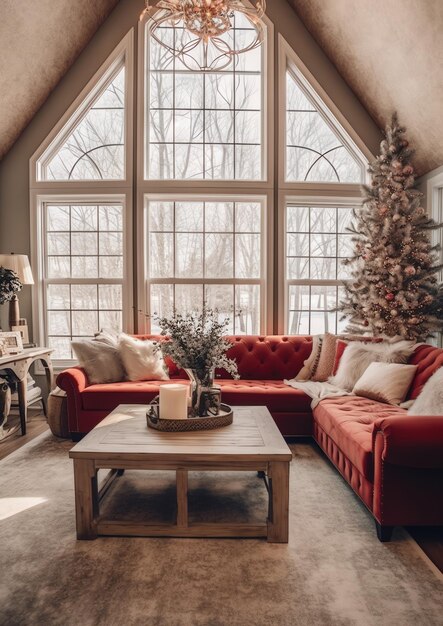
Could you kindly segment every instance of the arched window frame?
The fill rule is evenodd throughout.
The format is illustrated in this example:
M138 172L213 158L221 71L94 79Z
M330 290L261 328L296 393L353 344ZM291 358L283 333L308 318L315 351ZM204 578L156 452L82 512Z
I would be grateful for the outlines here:
M40 346L48 342L48 322L46 302L46 288L48 281L46 270L46 259L45 206L49 203L87 203L114 202L122 205L124 212L124 229L123 248L124 270L121 282L123 290L123 305L122 316L124 329L128 332L134 331L133 298L133 199L134 107L134 31L132 28L115 48L78 95L30 159L30 213L31 235L31 256L35 283L32 296L32 312L34 339ZM61 144L63 140L85 115L109 80L124 64L125 70L125 177L121 180L73 180L55 181L41 180L39 169L39 161L57 146ZM54 359L55 366L61 368L71 365L73 361L69 359ZM107 282L96 279L98 284ZM88 283L87 279L79 283Z
M275 100L274 77L274 24L265 16L266 36L264 44L262 72L263 82L262 97L263 119L263 179L255 181L233 180L226 181L216 180L155 180L145 178L146 130L146 117L148 108L146 100L146 80L148 64L147 37L148 17L139 22L138 39L138 90L137 113L138 142L137 151L137 289L138 300L137 325L139 332L150 332L151 328L149 316L155 312L150 310L148 293L150 284L146 261L148 250L145 234L147 202L152 195L161 197L165 200L179 196L186 200L206 194L212 198L224 199L228 195L239 202L258 197L264 209L262 241L264 261L261 278L260 333L264 334L272 331L274 322L273 283L274 261L273 247L274 243L274 215L276 174L275 167Z
M279 242L278 269L278 314L277 327L279 333L289 333L289 290L291 285L318 286L322 285L327 286L338 287L342 281L326 279L321 281L315 281L308 277L297 280L289 279L287 275L287 239L286 226L288 206L357 207L361 205L361 183L355 184L336 182L291 182L286 180L286 103L287 71L292 72L298 84L315 106L321 116L340 138L343 144L362 165L362 183L367 181L366 166L373 156L333 101L286 40L279 34L278 39L278 109L280 113L276 122L278 126L278 174L278 205L277 230ZM331 328L330 332L335 332L336 328Z
M261 279L263 286L260 333L287 332L287 282L285 272L286 254L285 243L285 217L288 203L299 205L317 202L317 206L357 206L361 201L360 184L289 182L285 180L286 68L291 67L329 124L339 133L345 145L366 165L372 155L334 103L287 42L280 36L274 41L274 24L266 18L267 34L263 71L263 101L264 119L263 126L264 178L257 181L231 180L145 180L145 134L146 18L138 24L137 69L137 82L134 81L134 37L132 29L103 64L79 95L30 160L32 248L33 267L37 268L37 282L33 298L34 335L37 341L44 342L45 330L38 305L42 301L41 232L41 207L48 197L52 198L84 196L124 198L126 217L125 255L126 261L124 331L149 332L149 304L146 297L147 291L145 226L146 204L149 197L201 197L205 195L222 199L227 194L239 202L258 197L265 208L263 253L265 265ZM56 137L62 132L74 112L80 107L79 118L88 105L88 100L97 85L104 83L123 59L126 66L126 163L125 179L121 181L39 181L37 165L38 159L51 148ZM138 316L133 314L133 273L138 275L136 286ZM131 251L134 240L136 255ZM133 117L134 110L136 121L135 129Z
M131 29L96 72L72 103L30 159L30 185L31 189L61 188L80 189L95 187L119 187L132 186L133 176L133 126L134 60L133 56L134 40L133 28ZM125 92L126 111L125 120L125 176L120 180L64 180L60 181L44 180L41 175L41 167L39 162L53 153L63 142L77 124L83 119L103 88L123 64L126 69Z

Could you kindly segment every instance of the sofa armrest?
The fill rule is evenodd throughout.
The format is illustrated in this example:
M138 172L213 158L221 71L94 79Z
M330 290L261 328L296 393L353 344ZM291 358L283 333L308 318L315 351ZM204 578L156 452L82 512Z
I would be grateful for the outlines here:
M443 416L405 416L382 417L374 422L373 435L373 450L381 450L381 459L386 463L414 468L443 468ZM378 437L383 437L383 446L374 446Z
M85 370L79 367L74 367L63 371L57 376L56 382L57 386L67 393L68 395L73 392L81 393L89 384Z

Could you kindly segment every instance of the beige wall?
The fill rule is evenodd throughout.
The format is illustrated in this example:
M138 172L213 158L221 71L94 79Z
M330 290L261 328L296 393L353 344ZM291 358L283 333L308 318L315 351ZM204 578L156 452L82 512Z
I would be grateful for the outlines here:
M137 26L138 17L144 5L143 0L120 0L118 5L50 96L13 147L0 164L0 252L30 253L29 204L29 159L88 81L118 43L133 26ZM372 152L376 152L381 137L379 129L311 36L295 13L285 0L272 0L268 5L268 15L275 25L276 35L279 31L294 49L334 102L363 141ZM20 298L22 315L31 323L31 288L25 287ZM7 307L3 306L0 315L3 326L7 325Z
M30 228L29 185L29 160L39 146L110 53L132 27L137 25L138 17L145 6L143 0L120 0L117 6L55 89L0 164L0 252L30 253ZM25 286L20 296L21 315L28 319L28 324L31 325L31 288ZM7 328L7 306L0 307L0 320L3 328Z

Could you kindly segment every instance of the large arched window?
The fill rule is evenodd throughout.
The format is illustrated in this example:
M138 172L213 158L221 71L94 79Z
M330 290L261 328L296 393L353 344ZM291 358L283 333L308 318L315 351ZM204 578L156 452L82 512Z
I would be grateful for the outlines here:
M55 360L65 365L71 358L70 339L89 336L103 327L125 331L156 332L153 315L201 308L204 301L231 318L230 329L232 333L312 333L338 329L337 316L328 310L336 303L341 281L346 278L339 260L351 252L346 226L359 199L359 184L364 180L365 158L351 137L352 130L281 36L274 40L274 27L267 19L264 45L235 59L221 71L190 69L149 36L148 22L140 22L137 52L132 32L120 43L34 155L31 164L31 206L34 229L33 254L37 277L37 295L45 313L38 320L41 341L55 348ZM242 16L226 36L240 43L251 36L250 23ZM183 24L161 29L160 36L171 42L183 35ZM133 55L138 54L138 85L134 80ZM274 78L275 56L279 70ZM132 115L137 97L137 115Z
M281 120L280 149L284 165L279 184L285 189L281 195L281 235L284 245L284 260L280 265L282 272L280 305L281 309L280 329L291 334L335 333L343 329L343 325L334 309L338 303L343 282L348 278L342 260L352 254L352 243L348 228L352 220L352 210L360 204L359 186L365 181L365 159L331 109L333 102L314 88L315 79L308 76L296 54L283 42L280 57L280 72L281 90L285 104L285 117Z
M176 57L150 37L148 27L145 32L146 40L147 61L145 69L147 118L146 123L146 178L166 180L263 180L263 156L264 96L263 87L264 49L260 47L248 54L239 55L228 67L220 71L203 71L189 69ZM224 34L221 38L232 38L234 45L241 45L251 29L251 24L246 17L236 14L233 31ZM160 38L170 43L183 36L184 23L178 22L174 27L158 29ZM187 56L199 56L202 48L196 47Z

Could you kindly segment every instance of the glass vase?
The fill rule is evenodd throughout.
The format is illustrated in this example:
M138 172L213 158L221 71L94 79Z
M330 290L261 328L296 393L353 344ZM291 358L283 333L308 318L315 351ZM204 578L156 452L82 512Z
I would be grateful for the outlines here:
M204 401L206 396L214 385L214 369L206 370L189 369L185 368L185 370L191 382L191 409L190 413L192 417L204 416L207 415L206 407Z

